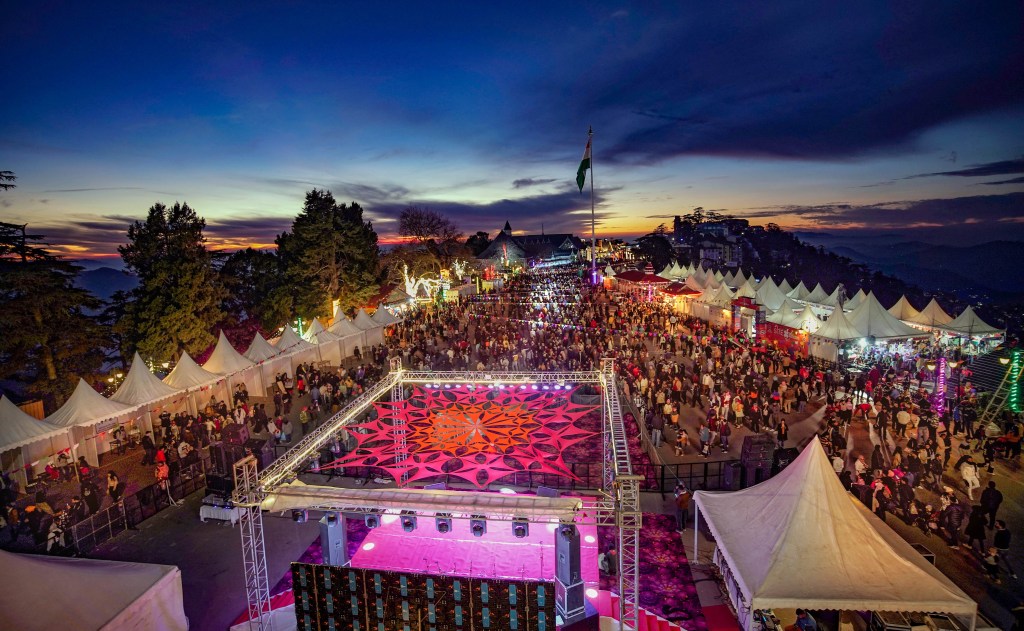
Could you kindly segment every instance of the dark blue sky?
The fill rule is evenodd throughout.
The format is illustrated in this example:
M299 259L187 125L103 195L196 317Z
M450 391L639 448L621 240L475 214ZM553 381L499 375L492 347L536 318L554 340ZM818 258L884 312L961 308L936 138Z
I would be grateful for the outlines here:
M76 256L111 253L128 223L157 201L186 200L208 218L214 245L268 244L299 209L304 191L316 185L365 205L382 235L393 232L395 215L407 204L427 205L455 217L466 231L495 230L508 218L516 229L589 231L589 199L572 184L589 125L594 125L600 232L635 235L697 205L804 229L868 228L901 231L939 241L1021 238L1024 233L1024 13L1021 2L669 3L659 9L620 3L458 3L231 3L28 3L6 7L0 29L5 70L0 129L0 168L17 172L19 188L0 195L0 218L31 222Z

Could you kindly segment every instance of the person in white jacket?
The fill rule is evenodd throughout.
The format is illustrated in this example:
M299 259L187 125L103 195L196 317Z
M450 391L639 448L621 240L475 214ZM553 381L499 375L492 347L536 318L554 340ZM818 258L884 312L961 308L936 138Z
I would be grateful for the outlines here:
M961 475L966 487L968 497L972 502L974 489L980 488L980 481L977 466L973 461L974 460L970 458L962 463L960 470Z

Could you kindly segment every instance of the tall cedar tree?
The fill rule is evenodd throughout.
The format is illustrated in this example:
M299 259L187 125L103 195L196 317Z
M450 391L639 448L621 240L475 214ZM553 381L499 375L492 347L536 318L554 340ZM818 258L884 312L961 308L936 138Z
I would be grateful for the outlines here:
M76 287L75 281L82 268L48 252L43 246L41 235L27 234L24 226L0 222L0 304L4 305L0 314L0 379L12 379L23 384L28 395L43 399L47 412L52 411L70 395L80 377L89 380L100 371L104 358L103 348L107 343L107 331L88 313L101 307L101 302L87 291Z
M264 332L273 332L289 321L292 308L292 300L289 288L285 279L280 259L274 252L246 248L232 253L225 260L219 271L230 293L225 303L225 312L237 318L255 321Z
M315 189L307 193L303 209L293 222L291 231L279 235L276 241L285 272L285 276L291 287L294 313L304 318L332 316L332 301L337 299L342 310L348 312L365 305L379 290L379 253L377 236L370 222L364 221L362 208L354 202L347 205L338 205L330 191Z
M135 221L127 231L128 243L118 248L127 269L138 277L139 285L131 294L130 304L125 307L123 316L116 328L127 339L129 348L156 362L176 360L186 351L193 355L201 353L217 340L212 334L215 325L225 317L220 307L225 291L205 246L204 230L205 220L186 204L176 203L171 207L158 203L151 207L145 222Z

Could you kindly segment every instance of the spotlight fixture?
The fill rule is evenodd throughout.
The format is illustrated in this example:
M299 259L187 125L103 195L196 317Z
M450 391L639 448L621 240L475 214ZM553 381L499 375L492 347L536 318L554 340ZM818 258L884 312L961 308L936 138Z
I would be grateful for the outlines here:
M452 522L451 513L437 513L435 519L437 531L442 534L449 533L452 529Z
M487 532L487 525L486 516L480 515L473 515L470 524L470 528L473 535L477 537L481 537Z
M524 518L515 518L512 523L513 533L516 538L526 538L529 534L529 521Z
M416 514L412 511L403 510L400 519L402 527L405 532L413 532L417 526L417 519Z
M328 511L324 515L325 519L328 524L335 524L338 520L338 513Z
M308 511L304 509L300 510L292 510L292 520L297 523L305 523L308 518Z
M1007 356L1002 356L1004 357L999 357L999 362L1004 366L1009 364L1011 359Z
M364 523L368 529L374 529L380 526L380 513L369 513L364 516Z
M562 523L559 528L559 533L564 537L569 539L573 538L576 534L576 526L571 523Z

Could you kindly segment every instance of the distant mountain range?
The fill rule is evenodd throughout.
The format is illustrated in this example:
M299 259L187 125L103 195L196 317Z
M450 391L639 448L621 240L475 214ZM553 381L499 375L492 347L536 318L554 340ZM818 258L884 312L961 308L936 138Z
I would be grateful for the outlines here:
M138 283L137 278L121 270L108 267L101 267L93 269L87 269L79 274L77 282L78 286L89 291L99 298L107 301L116 291L134 289Z
M982 293L998 301L1019 299L1024 292L1024 241L994 241L976 245L961 247L902 240L897 236L849 236L832 233L796 232L796 236L806 243L822 247L918 286L926 290L940 290L953 292L965 298Z

